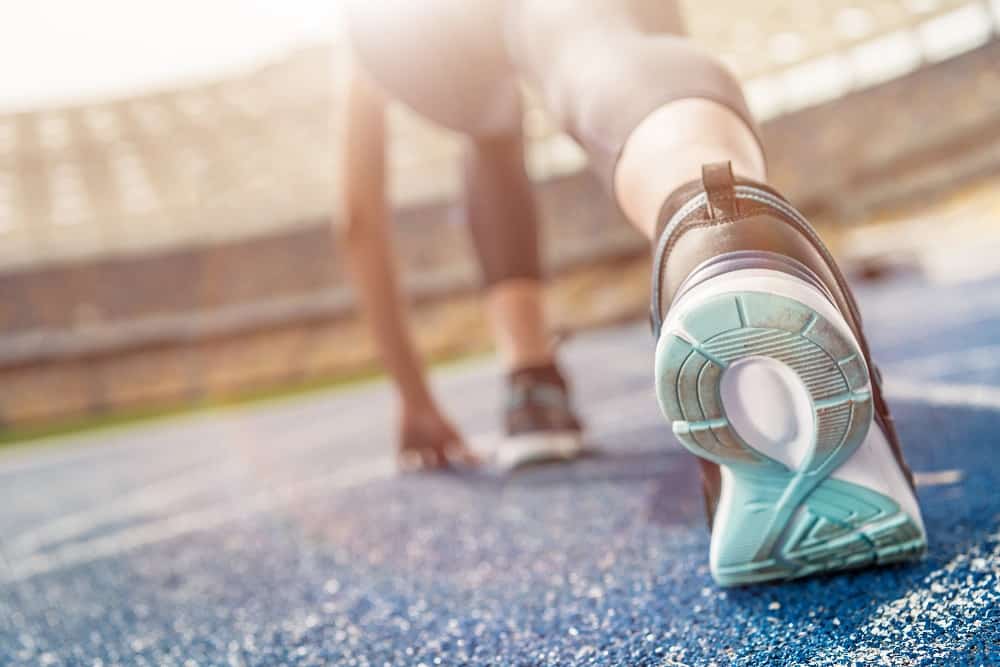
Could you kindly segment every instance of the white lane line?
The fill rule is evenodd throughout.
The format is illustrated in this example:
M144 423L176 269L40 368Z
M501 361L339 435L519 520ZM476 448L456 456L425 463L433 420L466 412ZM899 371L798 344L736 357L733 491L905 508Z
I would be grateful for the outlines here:
M925 378L932 381L934 376L938 376L946 373L991 371L1000 368L1000 345L987 345L961 350L939 353L897 363L891 366L891 373L908 377Z
M5 583L15 583L39 575L65 569L69 567L117 555L141 547L161 542L192 533L208 531L230 522L271 511L288 504L315 496L328 494L392 476L396 470L395 459L389 455L345 467L333 473L319 476L254 494L243 499L232 498L225 504L173 515L166 518L123 530L111 535L84 542L70 544L46 553L33 555L18 561L9 561Z
M8 540L2 547L9 559L28 555L49 545L71 540L107 524L122 522L149 514L161 514L176 505L250 475L256 455L247 451L245 459L224 450L219 451L230 454L196 471L186 470L133 490L97 506L70 513L40 524ZM295 444L282 445L282 457L288 457L310 450L324 442L334 445L332 435L323 430L315 438L299 439L296 433L289 433L281 438ZM339 426L336 440L342 442L355 441L370 428L369 424L359 422L344 430L342 422ZM312 434L315 428L310 428L307 434Z
M916 485L922 487L943 486L956 484L961 482L965 476L963 471L956 469L946 469L937 471L914 472L914 476Z
M1000 411L1000 387L988 385L926 382L920 381L916 382L904 379L886 378L886 393L892 398L927 403L935 405L980 408Z
M6 555L1 548L0 550L0 581L2 581L6 578L13 575L13 573Z
M264 511L274 505L273 491L255 495L237 510L216 506L183 513L121 531L113 535L66 546L51 553L31 556L35 551L49 545L70 540L104 525L151 513L163 513L172 506L246 473L229 460L197 473L183 473L117 498L111 504L71 514L44 524L12 540L8 546L8 567L16 577L25 578L22 573L55 569L53 564L67 557L70 564L98 558L117 553L133 544L141 545L196 531L205 526L197 521L208 521L209 528L242 515L248 511ZM968 406L1000 410L1000 388L990 386L929 383L895 380L887 382L887 392L894 398L941 405ZM649 397L646 390L624 394L611 404L603 404L596 426L620 424L624 413L632 412ZM287 485L281 489L310 488L323 479ZM370 465L379 467L389 458L348 468L352 470ZM931 477L925 484L954 483ZM123 543L124 548L111 546Z
M206 468L193 472L187 470L130 491L98 506L71 513L43 523L0 544L3 551L10 557L26 556L50 545L71 540L106 525L134 519L150 514L160 514L177 505L247 475L247 468L230 456L224 459L216 458ZM364 410L349 411L328 429L312 421L308 427L282 433L282 456L291 457L324 446L329 446L331 450L344 448L343 443L357 442L364 434L373 435L372 423ZM242 422L230 420L237 415L226 415L226 421L218 426L209 425L215 436L232 437L243 430ZM157 434L159 438L168 438L169 432ZM248 458L256 458L248 450Z
M208 528L251 511L268 510L267 493L250 497L258 499L245 501L237 512L231 508L232 498L217 504L142 524L92 540L73 543L43 554L35 553L51 545L70 541L102 526L141 517L148 514L162 514L177 504L245 475L245 471L231 460L224 460L198 472L183 472L114 499L110 504L74 513L43 524L14 538L7 544L8 568L16 579L23 579L27 573L57 569L53 564L65 558L68 565L115 554L137 545L160 541L198 530L206 525L197 523L206 520ZM596 432L639 416L657 415L655 409L647 406L652 394L652 389L621 394L615 401L602 405L603 419L595 419L591 425ZM490 432L471 439L477 450L490 451L501 438L499 433ZM310 487L315 482L303 482L301 486ZM254 502L266 504L254 510ZM383 465L384 460L378 459L373 465ZM338 440L346 435L338 433ZM359 478L358 484L368 480Z
M112 499L109 504L71 513L41 524L16 536L3 546L9 559L27 555L50 544L69 540L108 523L123 521L140 516L165 510L171 506L208 489L221 486L239 476L232 460L224 460L194 472L186 470Z
M865 293L863 300L865 304L864 315L865 325L883 333L900 331L923 336L926 332L924 324L933 326L934 330L943 329L955 330L977 323L995 321L1000 310L1000 290L994 289L963 290L961 298L937 299L933 309L922 311L913 307L924 296L915 290L900 295L895 292ZM920 320L922 327L914 326Z

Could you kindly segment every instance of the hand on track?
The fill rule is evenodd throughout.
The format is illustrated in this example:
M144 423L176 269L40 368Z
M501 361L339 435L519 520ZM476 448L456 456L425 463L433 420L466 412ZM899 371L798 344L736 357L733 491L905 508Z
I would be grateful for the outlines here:
M455 465L475 465L479 463L478 459L468 448L459 433L452 425L436 408L417 410L404 410L400 427L400 449L398 455L398 463L401 471L408 472L449 468Z

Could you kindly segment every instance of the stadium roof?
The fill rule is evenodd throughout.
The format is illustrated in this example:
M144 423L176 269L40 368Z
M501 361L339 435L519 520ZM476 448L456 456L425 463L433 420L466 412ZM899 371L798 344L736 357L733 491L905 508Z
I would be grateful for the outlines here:
M41 0L0 9L0 21L17 16L15 38L0 44L0 76L0 268L214 242L262 234L326 218L337 205L335 148L339 91L330 85L334 62L340 61L333 0L178 0L173 3L132 3L125 0L93 0L84 11L68 0ZM981 45L996 33L1000 0L841 0L686 1L691 34L725 58L745 82L750 105L761 119L829 100L854 89L871 86ZM419 202L448 196L457 188L456 139L398 109L394 109L393 196L396 202ZM526 127L533 141L527 158L532 175L540 179L579 170L585 158L536 105L529 108ZM30 101L30 109L20 114L2 111ZM312 39L326 43L316 48L298 48ZM718 21L723 5L728 20Z

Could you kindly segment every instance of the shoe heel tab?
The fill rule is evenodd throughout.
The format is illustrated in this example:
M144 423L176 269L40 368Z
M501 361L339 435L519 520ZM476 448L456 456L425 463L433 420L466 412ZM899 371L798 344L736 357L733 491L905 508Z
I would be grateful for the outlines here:
M708 199L708 214L713 219L730 218L740 216L740 208L735 189L735 179L730 161L704 164L702 168L702 184Z

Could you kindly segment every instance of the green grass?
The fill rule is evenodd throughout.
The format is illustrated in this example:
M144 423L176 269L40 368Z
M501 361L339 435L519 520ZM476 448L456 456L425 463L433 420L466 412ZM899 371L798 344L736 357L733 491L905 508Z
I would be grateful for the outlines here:
M157 420L191 416L261 403L272 403L326 391L350 389L379 379L384 376L380 371L373 369L334 378L326 378L243 391L229 396L175 404L121 410L103 414L91 415L36 425L18 426L0 431L0 447L36 444L40 441L56 437L115 429L144 424Z
M31 445L56 444L53 439L63 436L83 434L144 425L159 420L183 418L259 404L276 403L322 392L348 390L382 379L386 376L378 367L334 377L328 377L243 391L225 397L165 405L122 410L35 425L17 426L0 430L0 448L17 447ZM461 354L443 356L433 360L433 368L443 368L483 358L492 351L486 350Z

